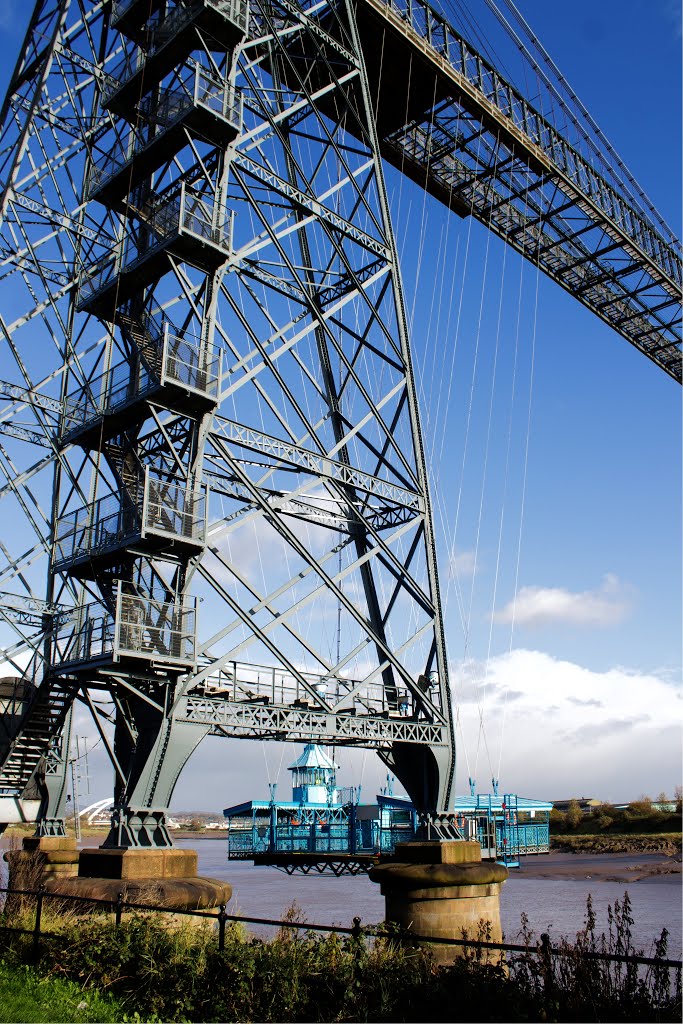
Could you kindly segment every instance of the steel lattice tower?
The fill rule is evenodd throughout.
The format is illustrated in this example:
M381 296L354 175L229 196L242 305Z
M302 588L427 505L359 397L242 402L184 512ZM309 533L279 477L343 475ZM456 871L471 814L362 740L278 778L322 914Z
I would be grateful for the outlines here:
M34 465L14 469L32 483L14 489L36 534L23 557L6 551L5 576L20 580L36 554L49 555L48 593L27 578L43 631L33 634L29 710L5 760L3 785L22 791L49 736L55 737L75 697L116 721L113 745L100 725L116 771L114 845L167 844L164 816L178 773L207 732L376 747L422 811L447 811L453 774L450 702L430 507L402 291L366 74L351 3L315 9L313 16L289 1L208 0L175 6L149 0L96 3L38 2L9 94L3 141L3 254L24 297L24 313L3 326L32 410L53 453ZM61 828L61 791L45 804L43 830ZM337 654L325 649L315 619L338 622ZM267 575L253 571L259 550L270 562ZM6 602L16 623L20 601Z

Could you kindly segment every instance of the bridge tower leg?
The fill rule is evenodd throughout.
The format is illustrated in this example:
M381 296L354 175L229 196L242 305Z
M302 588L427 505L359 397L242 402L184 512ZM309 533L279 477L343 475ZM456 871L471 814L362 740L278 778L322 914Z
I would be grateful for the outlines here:
M103 847L160 848L173 846L166 825L166 815L175 784L186 762L208 731L208 727L175 720L172 709L158 709L136 697L127 702L126 716L120 715L115 729L114 750L118 772L114 792L114 813L112 825Z
M14 259L12 309L24 286L26 309L5 332L51 458L15 469L10 488L48 559L50 623L40 641L24 637L42 665L42 682L20 730L27 738L47 702L52 736L75 694L92 710L116 772L116 813L108 843L165 848L170 842L164 818L179 771L203 734L372 747L396 772L430 829L446 829L455 764L450 692L428 481L401 278L366 68L351 0L320 5L290 0L240 0L171 5L139 0L82 7L61 0L40 0L5 103L2 152L13 154L6 171L1 242ZM48 496L49 513L34 511L34 495ZM7 569L20 578L22 546Z
M39 770L38 786L41 793L41 804L36 829L36 836L57 836L62 837L66 835L65 820L72 718L72 707L67 713L61 733L55 736Z

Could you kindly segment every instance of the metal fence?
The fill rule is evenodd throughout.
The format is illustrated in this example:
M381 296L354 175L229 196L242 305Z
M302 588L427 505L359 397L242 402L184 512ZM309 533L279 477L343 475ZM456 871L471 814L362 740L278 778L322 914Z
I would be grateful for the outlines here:
M362 926L361 917L354 917L352 927L228 914L224 902L214 910L181 910L158 905L129 902L120 891L115 899L105 899L48 892L42 884L39 888L23 889L0 887L0 893L13 896L34 897L36 901L34 923L31 929L14 927L0 922L0 932L31 935L34 958L39 959L41 939L59 938L59 933L43 930L42 915L45 901L53 900L62 903L86 904L108 910L114 915L115 926L120 928L125 910L188 916L216 922L218 950L225 950L226 925L230 922L298 931L346 935L358 941L363 937L384 937L401 941L458 947L474 951L498 951L502 953L518 953L537 957L541 964L549 967L554 957L566 957L569 951L565 948L553 946L548 934L542 934L537 945L496 942L466 938L445 938L415 934L411 931L391 932L381 926ZM585 960L651 967L674 971L676 991L680 993L683 962L675 959L589 950L570 951Z

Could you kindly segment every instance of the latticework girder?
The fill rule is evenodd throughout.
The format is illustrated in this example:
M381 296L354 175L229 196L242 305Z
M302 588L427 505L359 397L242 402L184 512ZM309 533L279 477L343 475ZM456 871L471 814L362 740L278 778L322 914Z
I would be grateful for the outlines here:
M549 116L544 116L424 0L358 0L359 17L369 74L379 97L378 120L383 156L461 216L474 216L553 279L675 379L681 381L681 302L682 272L680 242L666 234L629 193L621 180L607 180L604 169L587 158L554 124ZM420 99L412 102L394 84L399 66L406 81L418 76L422 83Z

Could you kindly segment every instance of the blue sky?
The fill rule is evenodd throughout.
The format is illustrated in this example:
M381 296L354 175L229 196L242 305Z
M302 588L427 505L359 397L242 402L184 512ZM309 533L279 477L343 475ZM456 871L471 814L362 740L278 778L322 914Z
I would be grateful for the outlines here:
M525 266L479 226L455 219L446 226L443 210L391 174L388 178L399 244L405 256L404 275L435 490L435 509L449 645L461 722L458 790L464 790L469 769L486 791L491 772L501 770L501 786L530 796L558 798L580 792L617 800L671 789L680 782L681 549L681 442L680 387L560 289ZM519 6L564 74L660 212L680 236L681 210L680 10L668 0L574 3L571 18L558 5L529 0ZM199 785L208 810L266 793L266 778L295 758L294 748L209 740L204 743L179 781L174 806L194 806ZM27 15L27 4L4 0L0 14L3 91ZM362 781L368 796L384 773L373 754L340 755L347 784ZM507 407L514 339L519 336L518 382L506 497L502 500L506 453ZM455 298L463 291L463 313L456 331L456 305L437 320L432 308L435 286L448 288L455 274ZM484 368L491 365L497 335L500 345L490 444L486 440L491 387ZM519 563L517 559L527 438L526 417L533 345L533 388ZM93 798L107 795L107 776L95 752ZM469 627L466 639L456 597L456 581L461 589ZM478 345L480 370L471 388L472 354ZM457 336L453 377L444 371ZM515 632L510 632L510 609L517 593ZM497 551L501 509L504 516L503 547ZM423 230L428 242L421 255L415 240ZM467 415L472 424L462 470ZM486 744L479 729L480 709L486 724ZM486 485L481 499L484 457L487 461Z

